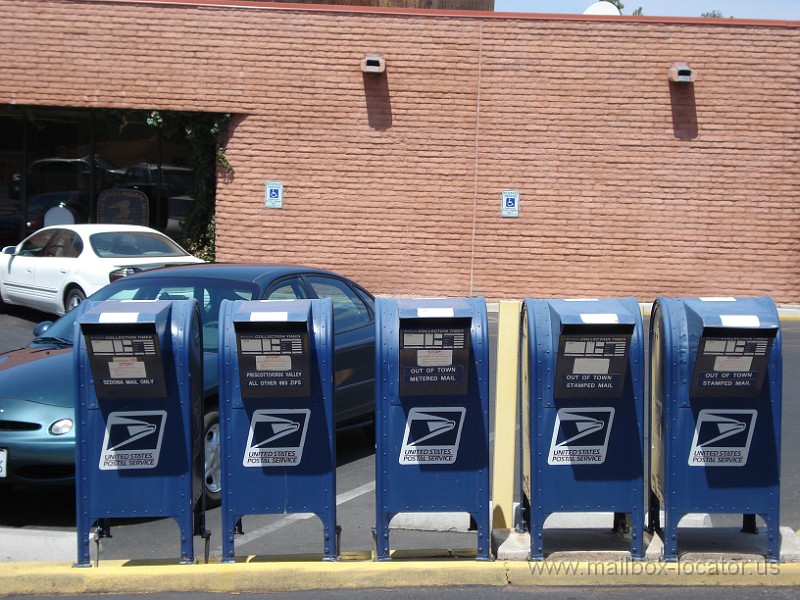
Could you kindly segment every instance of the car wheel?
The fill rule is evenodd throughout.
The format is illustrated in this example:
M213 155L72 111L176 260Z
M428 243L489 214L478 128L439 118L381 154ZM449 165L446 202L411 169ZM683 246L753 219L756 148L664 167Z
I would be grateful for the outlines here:
M221 501L222 480L220 442L221 437L218 411L212 410L207 412L204 418L204 486L207 508L218 507Z
M68 291L65 302L65 312L68 312L77 306L86 299L84 291L77 287L73 287Z

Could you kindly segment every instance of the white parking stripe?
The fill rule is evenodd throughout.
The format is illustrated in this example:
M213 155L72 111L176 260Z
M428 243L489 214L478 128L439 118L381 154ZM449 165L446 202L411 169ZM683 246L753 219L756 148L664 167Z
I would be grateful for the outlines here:
M235 540L236 545L245 544L256 540L264 536L286 527L296 522L314 517L314 513L293 513L276 522L236 537ZM365 484L354 489L337 495L336 500L337 506L371 492L375 491L375 482L373 481ZM218 554L222 552L222 548L220 545L215 553Z

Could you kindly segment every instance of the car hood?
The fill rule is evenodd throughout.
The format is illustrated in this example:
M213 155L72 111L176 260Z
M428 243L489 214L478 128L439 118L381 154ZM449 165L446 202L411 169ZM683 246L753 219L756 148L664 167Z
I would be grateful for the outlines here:
M6 398L24 400L48 405L69 407L74 405L73 394L73 354L71 348L40 347L28 347L0 355L0 394Z

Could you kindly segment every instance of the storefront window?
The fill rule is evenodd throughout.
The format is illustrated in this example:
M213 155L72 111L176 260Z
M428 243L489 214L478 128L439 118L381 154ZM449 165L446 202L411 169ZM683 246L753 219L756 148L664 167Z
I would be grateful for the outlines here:
M49 223L48 212L55 207L66 207L68 211L57 211L61 219L67 213L75 223L111 221L123 215L128 222L138 222L177 235L191 207L194 178L193 170L187 165L188 149L184 133L178 129L168 130L148 121L149 111L124 111L105 109L65 109L61 108L0 106L0 245L11 245Z

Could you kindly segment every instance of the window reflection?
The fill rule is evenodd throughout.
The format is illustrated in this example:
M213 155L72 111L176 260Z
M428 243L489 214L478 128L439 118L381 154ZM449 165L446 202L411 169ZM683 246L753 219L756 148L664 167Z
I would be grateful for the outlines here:
M172 130L147 124L148 111L129 111L98 109L72 109L0 105L0 246L14 245L48 223L48 213L58 206L59 222L116 222L121 198L129 206L138 206L139 210L127 213L126 222L140 222L175 236L179 234L191 208L195 174L188 166L189 154L184 132L177 126ZM117 209L104 211L98 209L98 200L103 192Z

